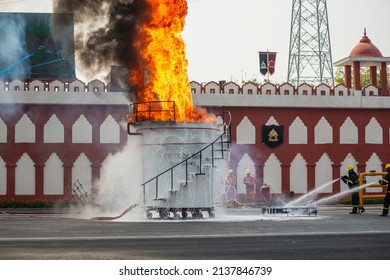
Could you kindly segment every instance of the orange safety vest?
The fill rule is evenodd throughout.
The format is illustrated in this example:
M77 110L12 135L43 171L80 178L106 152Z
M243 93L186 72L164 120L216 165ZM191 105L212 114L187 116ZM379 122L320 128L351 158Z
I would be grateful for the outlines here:
M236 183L236 179L234 175L232 174L230 174L226 176L225 180L226 184L233 185L237 184Z
M251 175L247 176L247 174L243 179L243 183L245 184L249 184L253 185L255 184L255 180L253 176Z

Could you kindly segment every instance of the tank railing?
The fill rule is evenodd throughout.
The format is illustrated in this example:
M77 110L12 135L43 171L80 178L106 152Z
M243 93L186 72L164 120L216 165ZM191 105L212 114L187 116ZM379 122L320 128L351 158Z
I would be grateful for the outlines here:
M216 144L221 147L219 151L221 152L221 156L219 159L225 159L224 153L229 150L224 148L224 144L229 144L228 142L224 141L224 139L228 133L228 129L229 128L225 127L224 132L218 138L196 153L180 162L174 165L168 169L155 176L151 179L141 184L144 190L144 204L146 203L145 198L146 200L146 185L147 185L155 180L156 194L156 200L160 197L158 192L159 188L159 178L164 175L170 172L170 183L171 191L175 190L174 189L174 170L179 169L181 165L185 165L185 185L188 185L189 179L189 171L188 173L189 162L192 160L199 160L199 173L195 173L198 175L202 175L202 168L203 158L202 154L208 149L211 148L211 163L212 167L215 167L215 163L214 159L216 159L215 154L215 150L214 148Z
M176 122L176 106L175 101L151 101L149 102L139 102L131 104L132 110L130 118L131 118L130 122L133 123L145 121L169 121Z

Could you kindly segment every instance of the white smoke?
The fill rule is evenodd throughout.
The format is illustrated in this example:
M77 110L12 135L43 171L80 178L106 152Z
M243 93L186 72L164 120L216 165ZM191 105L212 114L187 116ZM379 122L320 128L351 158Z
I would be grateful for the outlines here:
M135 137L133 141L128 143L121 151L107 159L103 167L99 182L96 184L99 191L95 201L105 212L110 213L117 214L135 203L141 203L142 195L142 187L141 187L143 176L142 147Z
M21 15L15 14L9 14L5 13L0 15L0 49L4 51L0 51L0 77L3 77L7 79L18 79L22 80L27 76L26 70L17 70L16 72L17 67L16 63L22 59L26 56L25 41L25 33L26 25L25 21Z

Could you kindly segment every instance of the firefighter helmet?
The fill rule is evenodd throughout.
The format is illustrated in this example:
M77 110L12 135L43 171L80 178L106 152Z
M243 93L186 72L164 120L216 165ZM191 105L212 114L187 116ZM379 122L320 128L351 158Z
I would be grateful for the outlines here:
M347 171L352 170L354 169L353 165L348 165L347 167Z
M388 169L390 169L390 163L389 163L388 164L387 163L385 167L386 171Z
M250 174L251 173L249 169L248 168L245 172L245 174Z

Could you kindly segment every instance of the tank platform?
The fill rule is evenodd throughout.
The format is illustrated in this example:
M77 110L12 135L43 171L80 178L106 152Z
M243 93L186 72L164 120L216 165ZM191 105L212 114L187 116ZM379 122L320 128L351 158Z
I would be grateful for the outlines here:
M177 220L182 219L200 219L204 218L204 212L207 212L209 218L215 218L214 207L210 207L188 208L169 208L161 207L147 206L145 210L146 212L146 217L149 219L156 219L153 217L157 217L157 219L162 219L164 220L173 219Z
M276 206L274 207L263 207L262 210L262 214L267 215L277 215L298 216L316 216L318 212L317 211L317 207L315 206L303 206L285 207L281 206L281 207Z

